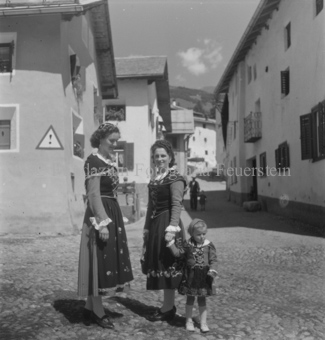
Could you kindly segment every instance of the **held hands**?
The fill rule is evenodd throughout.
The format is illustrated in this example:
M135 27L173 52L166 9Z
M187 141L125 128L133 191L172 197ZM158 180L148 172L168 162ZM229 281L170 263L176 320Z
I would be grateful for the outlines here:
M168 242L169 242L175 239L176 232L175 234L175 232L171 232L169 231L165 233L165 241Z
M148 240L149 236L149 230L145 229L143 231L143 243L146 244Z
M209 270L207 274L208 275L212 277L212 278L216 278L218 274L218 272L214 270Z
M106 241L109 239L109 231L107 227L108 226L104 226L100 231L99 229L99 238L103 241L105 242Z

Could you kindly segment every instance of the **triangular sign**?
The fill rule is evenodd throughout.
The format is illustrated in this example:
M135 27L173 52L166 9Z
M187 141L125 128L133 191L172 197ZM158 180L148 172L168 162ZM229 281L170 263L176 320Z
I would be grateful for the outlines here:
M51 125L41 140L36 148L36 149L57 150L62 150L64 149L52 125Z

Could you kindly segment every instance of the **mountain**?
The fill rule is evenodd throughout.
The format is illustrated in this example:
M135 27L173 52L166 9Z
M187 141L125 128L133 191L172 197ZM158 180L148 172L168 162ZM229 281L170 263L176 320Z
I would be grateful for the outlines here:
M200 113L205 114L209 116L212 114L210 112L213 107L214 98L212 92L208 92L203 90L187 88L185 87L180 87L170 86L170 95L171 101L176 101L177 105L189 109L193 109L194 107L199 108L204 108L199 111L205 111ZM207 88L212 88L211 86ZM211 115L214 117L214 114Z
M207 86L205 87L204 87L200 90L213 94L214 92L215 86Z

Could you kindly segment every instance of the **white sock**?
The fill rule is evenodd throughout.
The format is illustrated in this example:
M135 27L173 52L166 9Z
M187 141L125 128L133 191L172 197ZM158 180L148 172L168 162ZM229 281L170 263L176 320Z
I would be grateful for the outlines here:
M207 310L206 306L199 306L200 317L200 321L201 325L203 324L207 324Z

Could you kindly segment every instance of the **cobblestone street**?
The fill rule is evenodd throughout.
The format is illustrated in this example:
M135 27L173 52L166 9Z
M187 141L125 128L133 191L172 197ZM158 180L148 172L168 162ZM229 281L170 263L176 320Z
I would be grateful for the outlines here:
M80 235L39 237L27 235L5 235L1 237L0 270L1 296L0 325L1 339L175 339L246 339L275 340L280 339L315 340L325 340L324 318L325 310L324 250L325 246L323 238L296 233L275 231L273 227L292 229L292 224L266 212L248 213L241 208L225 200L221 191L207 191L208 203L206 212L182 212L186 226L191 216L204 217L210 229L207 236L216 245L219 262L218 295L208 299L208 322L211 332L201 334L198 327L194 333L185 332L184 326L185 298L176 294L177 317L171 322L150 323L144 317L153 307L160 306L163 294L145 290L145 277L141 274L139 261L142 236L143 219L132 225L127 226L128 239L135 279L132 284L130 292L104 298L104 307L109 309L116 330L105 330L94 324L87 327L82 322L82 311L85 301L76 296L78 259ZM204 183L204 189L215 189L217 184ZM232 225L221 222L226 220L227 214ZM219 207L213 210L212 205Z

